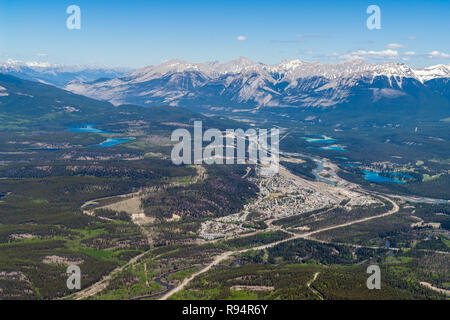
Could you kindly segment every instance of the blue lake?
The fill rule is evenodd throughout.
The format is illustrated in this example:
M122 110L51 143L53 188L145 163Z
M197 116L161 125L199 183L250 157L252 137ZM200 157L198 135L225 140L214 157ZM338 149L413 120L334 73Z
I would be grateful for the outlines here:
M322 147L307 147L313 149L317 149L331 151L346 151L345 146L326 146Z
M110 132L95 128L95 124L82 124L76 127L70 128L69 127L68 131L76 133L98 133L111 134L114 132Z
M337 140L330 137L328 137L324 135L310 135L310 137L301 137L304 139L309 143L325 143L325 144L329 143L333 143L337 141Z
M329 146L325 147L321 147L320 149L324 150L339 151L346 151L345 147L339 146Z
M396 179L396 177L399 177L409 179L414 179L413 177L407 174L398 172L384 172L382 177L379 172L375 172L363 170L364 178L366 180L371 182L388 183L394 183L405 184L408 182L407 181Z
M95 128L95 124L81 124L76 127L69 128L68 131L78 133L93 133L112 134L116 134L113 132L111 132ZM110 138L101 143L97 145L91 146L91 148L101 148L112 147L132 140L136 140L133 138L126 138L122 139L116 138Z
M108 139L105 141L99 144L100 145L92 146L94 148L111 147L120 144L130 141L135 140L131 138L126 138L128 139Z

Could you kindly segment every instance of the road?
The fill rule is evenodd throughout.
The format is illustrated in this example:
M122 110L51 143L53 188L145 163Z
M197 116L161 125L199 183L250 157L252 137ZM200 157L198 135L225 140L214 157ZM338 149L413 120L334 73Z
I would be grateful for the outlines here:
M307 284L308 289L310 289L320 300L324 300L324 298L322 296L318 291L311 287L312 283L316 280L320 273L321 272L316 272L313 277Z
M183 280L183 282L179 285L161 297L159 300L166 300L172 295L180 291L188 284L198 276L208 271L213 267L217 265L231 256L236 252L232 251L229 251L224 253L223 253L215 258L214 261L199 271L195 273L189 277Z
M432 290L448 296L450 296L450 290L443 289L435 287L431 284L427 282L420 282L421 285L426 287Z
M69 298L77 300L81 300L89 297L100 292L108 285L110 280L111 280L113 275L124 270L136 262L143 257L153 249L151 249L138 255L134 257L130 260L124 265L116 268L107 275L97 282L87 288L77 292L72 295L67 298Z

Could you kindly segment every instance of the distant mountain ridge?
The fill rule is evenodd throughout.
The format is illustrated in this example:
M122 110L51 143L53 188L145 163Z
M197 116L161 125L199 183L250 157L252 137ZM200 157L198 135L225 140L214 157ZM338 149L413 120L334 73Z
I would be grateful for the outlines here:
M69 126L88 123L125 125L129 123L138 123L142 121L159 125L164 122L171 123L190 123L196 120L203 120L206 126L221 128L236 127L236 122L220 117L208 117L183 108L175 108L167 106L148 108L140 106L128 105L115 106L108 102L96 100L82 95L78 95L60 88L39 82L31 81L0 73L0 132L9 131L24 132L34 130L64 130Z
M35 81L60 87L64 87L73 81L79 81L83 82L92 81L100 78L109 79L122 76L132 71L132 69L124 68L112 68L83 66L70 66L56 65L43 62L25 62L13 60L9 60L6 62L0 62L0 73L18 77L27 80Z
M440 65L419 69L414 69L404 64L395 63L371 64L359 60L349 61L337 64L327 64L316 62L305 62L298 60L287 60L275 65L267 65L242 57L226 63L213 62L203 63L191 63L181 60L171 60L158 66L152 66L139 69L127 75L102 81L90 82L73 82L65 88L75 93L109 101L115 104L131 103L150 106L166 104L164 105L208 108L221 107L246 108L277 107L304 107L327 108L359 101L364 101L369 104L384 100L403 99L408 97L408 102L419 99L418 104L426 102L428 96L434 101L442 99L441 103L448 103L448 80L450 76L450 65Z
M66 119L72 116L84 116L86 117L110 110L113 106L108 102L95 100L91 98L75 94L62 89L39 82L31 81L8 75L0 74L0 114L12 117L22 117L38 119L42 117L48 121L55 119Z

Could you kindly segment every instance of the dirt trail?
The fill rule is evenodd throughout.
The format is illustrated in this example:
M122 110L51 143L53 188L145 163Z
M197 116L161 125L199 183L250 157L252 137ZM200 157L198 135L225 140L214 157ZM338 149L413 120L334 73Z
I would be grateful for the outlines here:
M244 179L248 176L252 169L250 168L252 167L247 167L246 169L246 173L240 178Z
M68 297L77 300L81 300L89 297L100 292L101 291L106 288L113 276L115 274L124 270L129 266L135 263L149 252L150 250L139 255L134 257L126 264L122 266L118 267L111 272L100 280L89 287L77 292L72 295Z
M443 289L435 287L431 284L427 282L420 282L420 284L432 290L448 296L450 296L450 290Z
M202 274L210 270L213 266L217 265L224 260L225 260L235 253L234 251L230 251L223 253L215 258L213 262L212 262L204 268L197 272L193 274L189 277L183 280L183 282L179 285L161 297L159 300L166 300L171 296L176 293L180 291L195 278L201 274Z
M310 289L320 300L324 300L324 299L320 293L318 291L311 287L311 284L316 280L320 273L321 272L316 272L313 277L307 284L308 289Z

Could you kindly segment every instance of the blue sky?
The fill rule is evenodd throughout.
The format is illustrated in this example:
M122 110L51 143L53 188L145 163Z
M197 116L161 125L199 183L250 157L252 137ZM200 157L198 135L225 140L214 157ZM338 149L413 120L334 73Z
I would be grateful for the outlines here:
M58 1L42 0L38 1L2 0L0 4L0 61L15 59L26 61L47 61L52 63L136 67L157 64L173 58L179 58L194 62L200 62L216 60L227 61L242 56L264 63L273 64L289 58L311 61L336 62L357 57L363 58L371 62L392 61L403 62L416 67L441 63L450 63L450 0L410 1L310 1L295 0L223 1L172 1L138 1L130 0L100 1L86 0ZM66 8L73 3L81 8L81 30L67 30L66 25ZM373 3L381 8L381 30L369 30L366 26L367 15L366 8Z

